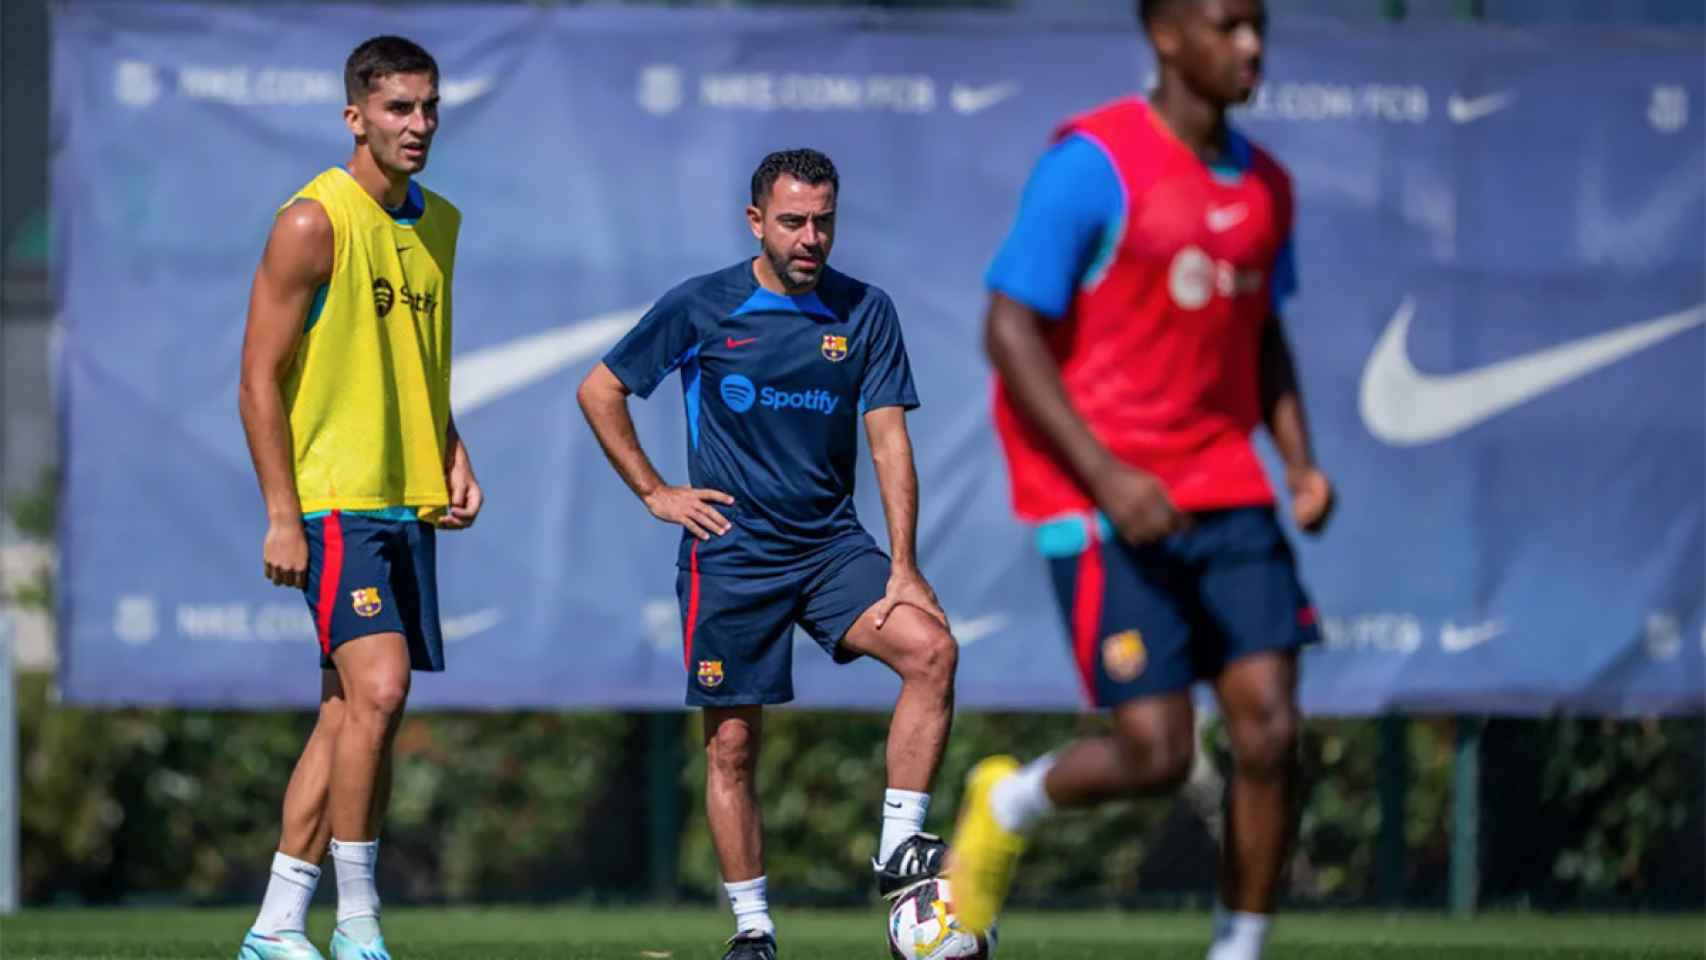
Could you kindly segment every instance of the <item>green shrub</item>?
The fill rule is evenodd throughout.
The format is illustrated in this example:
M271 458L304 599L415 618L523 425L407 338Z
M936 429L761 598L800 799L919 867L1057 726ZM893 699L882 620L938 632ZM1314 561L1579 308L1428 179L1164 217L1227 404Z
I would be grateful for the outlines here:
M410 715L401 729L381 867L388 898L397 901L475 901L646 896L653 830L648 748L654 737L679 735L683 760L672 801L679 809L678 890L693 898L714 896L719 878L704 820L701 727L698 716L508 713ZM312 723L312 715L158 710L95 711L54 704L46 677L28 676L20 684L24 899L31 903L164 897L198 902L258 898L275 843L282 790ZM1483 888L1492 901L1683 906L1702 900L1702 722L1696 718L1650 722L1498 720L1488 726L1484 758ZM779 901L866 899L880 819L887 717L780 709L767 715L759 784L766 820L767 868ZM1161 899L1205 903L1212 894L1216 849L1209 829L1191 805L1164 798L1060 815L1037 834L1015 895L1031 903L1106 903ZM1316 720L1307 724L1301 749L1306 793L1287 895L1303 902L1371 903L1376 893L1378 731L1372 720ZM1408 724L1407 891L1413 903L1443 901L1449 837L1452 721L1419 719ZM1105 720L1090 716L971 714L959 715L937 784L928 827L949 833L965 770L986 754L1006 751L1028 759L1078 736L1105 730ZM1209 726L1208 754L1225 763L1221 733Z

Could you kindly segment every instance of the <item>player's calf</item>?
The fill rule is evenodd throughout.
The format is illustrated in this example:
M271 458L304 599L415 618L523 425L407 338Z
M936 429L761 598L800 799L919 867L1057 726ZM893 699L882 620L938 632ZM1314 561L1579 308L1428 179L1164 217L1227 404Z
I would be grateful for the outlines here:
M1183 784L1188 778L1195 757L1191 736L1157 736L1116 727L1112 735L1076 741L1053 756L1034 761L1030 768L1049 775L1051 804L1063 808L1081 808L1104 802L1168 794ZM1040 777L1031 778L1028 789L1039 798L1043 783Z
M909 605L893 609L881 629L868 622L869 611L849 637L849 646L884 662L902 678L902 688L892 716L887 755L889 789L884 794L880 840L872 865L880 895L888 898L940 873L947 848L940 838L922 831L931 798L928 790L941 759L952 720L954 682L958 659L958 644L936 619Z

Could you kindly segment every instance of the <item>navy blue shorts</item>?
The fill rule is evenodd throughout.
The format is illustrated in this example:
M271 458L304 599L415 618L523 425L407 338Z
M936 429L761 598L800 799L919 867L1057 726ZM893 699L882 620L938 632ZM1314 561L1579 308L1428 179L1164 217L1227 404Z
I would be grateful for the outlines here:
M1196 680L1216 677L1228 662L1260 652L1296 649L1320 639L1316 614L1299 581L1292 552L1270 508L1246 508L1193 514L1193 527L1163 541L1134 549L1113 535L1104 520L1089 529L1085 547L1074 556L1050 556L1052 578L1086 696L1093 706L1115 706L1137 698L1188 689Z
M841 645L842 638L865 611L885 596L891 560L868 537L851 545L826 550L803 568L784 573L749 576L701 573L693 566L679 573L677 590L683 616L684 661L687 671L686 705L720 707L787 703L794 697L791 669L794 625L800 626L839 664L859 657Z
M319 641L322 668L332 669L331 653L343 643L361 636L393 632L405 635L414 671L442 671L444 664L436 581L435 527L423 522L379 519L333 511L326 515L304 521L309 553L305 593Z

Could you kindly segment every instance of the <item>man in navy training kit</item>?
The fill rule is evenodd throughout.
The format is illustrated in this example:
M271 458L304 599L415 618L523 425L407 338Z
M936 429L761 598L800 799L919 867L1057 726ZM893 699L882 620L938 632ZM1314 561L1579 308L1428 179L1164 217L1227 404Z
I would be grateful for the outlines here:
M903 681L890 726L881 839L873 868L885 897L939 872L945 845L921 830L950 725L957 649L944 614L916 562L917 480L904 412L918 405L895 307L884 291L829 268L839 180L831 160L813 149L771 153L753 173L747 218L761 254L669 290L588 376L579 389L580 404L613 467L656 518L685 528L678 559L688 705L703 707L707 755L707 817L738 928L724 960L773 960L777 950L763 870L761 816L754 787L764 706L792 700L791 657L796 623L840 664L868 654L894 670ZM681 372L689 435L690 484L672 487L660 477L638 442L626 403L629 393L645 398L675 369ZM859 421L865 424L887 521L892 561L860 525L853 499Z

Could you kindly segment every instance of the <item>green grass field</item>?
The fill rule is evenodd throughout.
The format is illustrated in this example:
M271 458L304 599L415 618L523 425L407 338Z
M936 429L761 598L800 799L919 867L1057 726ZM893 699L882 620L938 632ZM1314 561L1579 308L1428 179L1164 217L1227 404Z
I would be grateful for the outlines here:
M1706 917L1695 915L1665 917L1493 915L1462 922L1434 915L1347 913L1285 916L1268 953L1269 960L1347 960L1372 957L1417 960L1503 958L1575 958L1601 960L1706 958ZM706 909L622 911L563 908L456 909L394 909L386 912L386 936L398 960L667 960L717 960L732 923L724 912ZM121 958L230 958L253 910L105 910L31 911L0 921L0 956L7 960L117 960ZM1004 921L998 957L1012 960L1202 960L1208 920L1198 913L1019 913ZM868 911L777 910L783 957L792 960L883 960L882 910L874 906ZM316 910L312 928L322 947L332 919L328 913Z

